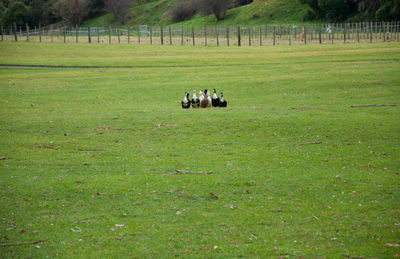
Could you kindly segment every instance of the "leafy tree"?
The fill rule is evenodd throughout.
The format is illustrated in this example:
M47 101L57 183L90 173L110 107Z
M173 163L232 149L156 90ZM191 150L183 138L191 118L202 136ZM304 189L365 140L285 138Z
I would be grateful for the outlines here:
M3 3L3 2L0 1L0 24L4 23L3 22L3 17L5 13L6 9Z
M58 15L64 20L70 24L74 26L78 26L80 25L87 14L87 9L86 2L83 0L58 0L60 1L56 4L59 5L55 8L58 10Z
M23 0L24 4L29 7L28 23L33 25L42 24L49 24L58 21L58 18L55 16L54 11L54 4L57 2L54 0Z
M4 14L3 17L4 24L9 26L13 25L14 21L17 25L24 25L29 19L29 9L23 2L17 1L10 4L9 4L7 9Z
M381 2L381 0L353 0L355 1L357 5L357 8L358 16L362 18L360 19L374 20L375 18L376 11L380 8Z

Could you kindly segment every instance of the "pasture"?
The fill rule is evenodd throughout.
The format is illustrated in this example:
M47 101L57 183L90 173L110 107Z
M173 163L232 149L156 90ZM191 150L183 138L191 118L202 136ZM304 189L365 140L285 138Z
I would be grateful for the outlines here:
M400 126L400 43L390 43L257 47L153 46L2 42L0 46L0 65L71 67L67 69L53 68L0 68L0 244L40 241L41 243L0 247L0 258L44 258L48 257L91 258L121 257L126 258L263 258L268 257L391 258L400 256L399 160ZM184 91L192 92L192 88L222 90L228 103L228 108L182 110L180 106ZM350 107L370 104L391 105L395 106ZM183 170L200 174L178 174L174 170Z

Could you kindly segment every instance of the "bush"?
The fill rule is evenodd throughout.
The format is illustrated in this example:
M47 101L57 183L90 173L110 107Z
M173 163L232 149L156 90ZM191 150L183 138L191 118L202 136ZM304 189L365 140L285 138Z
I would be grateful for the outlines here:
M219 1L211 0L199 0L199 7L203 14L207 15L214 14L218 21L224 19L227 11L234 6L234 1L232 0L217 0Z
M130 0L105 0L105 4L106 8L110 11L117 20L123 23L125 22L125 17L129 9L132 5L132 1Z
M189 19L195 15L197 11L197 6L195 2L193 1L180 1L168 11L168 16L173 20L171 21L178 22L183 21Z

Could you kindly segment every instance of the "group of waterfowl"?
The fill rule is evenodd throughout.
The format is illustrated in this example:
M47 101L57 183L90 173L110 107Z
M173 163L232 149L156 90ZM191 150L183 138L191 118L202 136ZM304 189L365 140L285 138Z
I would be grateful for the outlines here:
M209 91L205 88L204 92L202 91L199 92L199 99L196 95L196 91L194 88L193 92L193 96L191 100L189 97L189 93L185 91L185 95L184 98L181 103L183 109L189 109L191 105L194 108L200 108L221 107L227 107L227 101L224 99L222 91L220 94L220 98L217 96L216 91L217 90L213 89L213 95L212 99L209 95Z

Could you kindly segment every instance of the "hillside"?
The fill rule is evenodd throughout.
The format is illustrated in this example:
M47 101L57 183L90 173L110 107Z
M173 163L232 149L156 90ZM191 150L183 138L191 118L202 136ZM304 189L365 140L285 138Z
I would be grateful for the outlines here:
M236 8L230 9L227 14L225 19L219 22L216 19L213 15L207 16L196 15L192 19L182 22L184 24L213 24L217 23L224 24L259 24L279 22L296 22L301 21L307 9L308 8L297 1L289 0L254 0L254 2L248 5ZM133 6L128 13L128 18L126 24L130 25L147 24L168 24L172 23L165 14L174 4L176 0L156 0L151 2ZM116 25L119 24L110 13L87 21L84 24L93 25L112 24Z

